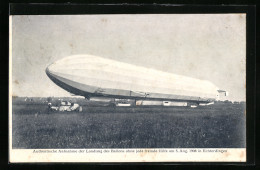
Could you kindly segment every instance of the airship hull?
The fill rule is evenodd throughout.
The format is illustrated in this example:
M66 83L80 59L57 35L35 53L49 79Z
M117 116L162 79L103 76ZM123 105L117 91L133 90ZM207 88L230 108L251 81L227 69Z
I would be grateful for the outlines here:
M73 94L84 96L88 98L93 97L100 97L102 96L126 99L157 100L182 101L188 101L211 102L215 100L218 94L218 88L210 82L206 81L178 75L142 67L99 57L88 55L77 55L75 56L71 56L58 61L46 68L46 73L48 76L54 83Z

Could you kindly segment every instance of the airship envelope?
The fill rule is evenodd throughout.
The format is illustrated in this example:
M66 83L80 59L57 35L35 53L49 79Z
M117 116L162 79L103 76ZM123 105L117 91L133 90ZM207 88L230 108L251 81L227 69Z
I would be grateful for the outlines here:
M165 72L154 69L142 67L105 58L89 55L75 55L66 57L53 63L46 68L46 73L53 82L62 88L76 95L86 96L86 98L103 96L118 98L160 100L194 101L209 102L213 101L219 96L219 88L210 82L205 80L202 80Z

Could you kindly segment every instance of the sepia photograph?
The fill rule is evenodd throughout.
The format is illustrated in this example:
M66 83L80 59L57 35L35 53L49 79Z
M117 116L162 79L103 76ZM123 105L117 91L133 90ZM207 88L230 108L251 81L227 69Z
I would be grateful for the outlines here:
M9 141L10 162L209 162L246 162L246 13L228 13L226 14L150 14L50 15L10 15L9 36Z

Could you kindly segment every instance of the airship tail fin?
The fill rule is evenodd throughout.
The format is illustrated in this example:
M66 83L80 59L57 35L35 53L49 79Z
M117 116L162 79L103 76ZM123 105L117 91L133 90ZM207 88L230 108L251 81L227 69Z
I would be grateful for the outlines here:
M229 93L227 91L223 90L218 90L219 94L224 96L228 96Z

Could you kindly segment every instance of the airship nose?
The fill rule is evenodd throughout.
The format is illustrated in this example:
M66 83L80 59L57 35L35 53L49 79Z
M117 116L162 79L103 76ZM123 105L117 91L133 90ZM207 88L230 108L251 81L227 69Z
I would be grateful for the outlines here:
M51 78L53 76L50 74L53 74L52 70L53 64L51 64L47 67L46 67L45 71L47 75L47 76Z
M53 64L49 65L47 68L46 66L45 72L50 79L55 83L57 84L57 74L54 70L53 72Z
M55 72L56 68L56 64L55 63L51 63L53 64L48 65L45 70L46 74L50 74L49 73L53 74Z
M49 69L50 68L46 67L45 71L48 76L49 73Z
M47 67L46 67L45 71L47 75L50 74L49 66Z

